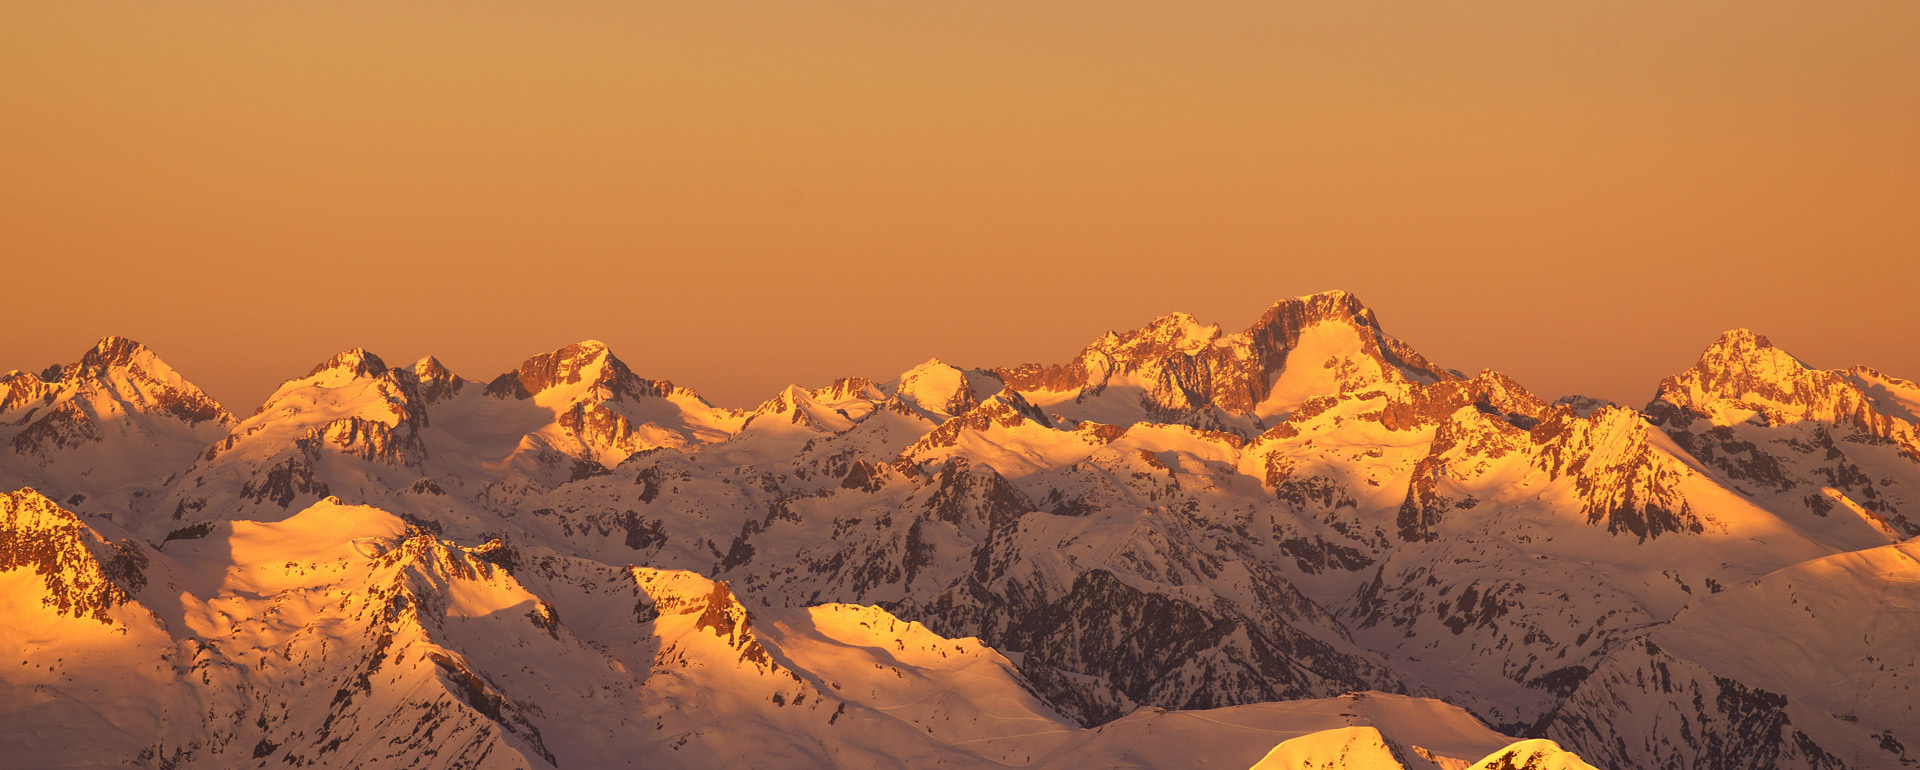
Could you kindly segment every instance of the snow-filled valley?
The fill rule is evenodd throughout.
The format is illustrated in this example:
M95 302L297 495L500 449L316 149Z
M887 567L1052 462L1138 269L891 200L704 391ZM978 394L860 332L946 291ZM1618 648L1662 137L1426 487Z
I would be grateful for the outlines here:
M1749 330L1728 331L1636 408L1577 397L1546 401L1502 373L1447 370L1395 339L1352 294L1331 292L1277 302L1251 328L1230 334L1179 313L1097 339L1071 361L973 370L933 360L891 378L788 387L753 409L718 408L686 388L638 374L601 342L571 344L488 380L466 380L432 358L397 366L356 347L287 382L249 416L227 411L137 342L109 337L74 363L0 376L0 619L0 765L30 767L784 767L1499 768L1896 768L1920 766L1920 385L1864 367L1816 370Z

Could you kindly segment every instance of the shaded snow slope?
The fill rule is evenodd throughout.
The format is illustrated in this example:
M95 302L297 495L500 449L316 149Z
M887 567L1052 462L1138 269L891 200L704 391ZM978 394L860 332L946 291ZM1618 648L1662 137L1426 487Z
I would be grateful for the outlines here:
M107 337L71 364L48 367L40 373L13 371L0 376L0 474L14 486L31 485L71 505L92 510L124 510L192 462L195 455L226 432L234 417L141 344L122 337Z
M947 639L877 608L838 604L784 610L749 608L725 584L692 574L520 551L497 541L466 548L423 533L379 509L323 501L279 522L226 522L152 548L108 541L89 524L32 491L0 497L0 580L11 619L1 638L26 659L0 676L9 718L0 747L28 766L164 765L168 767L315 766L471 767L1055 766L1108 765L1186 766L1198 739L1208 766L1245 766L1270 739L1360 719L1405 745L1452 756L1509 742L1465 713L1439 702L1382 694L1196 712L1141 711L1108 728L1085 730L1049 707L1006 657L972 639Z
M1353 295L1333 292L1281 301L1241 332L1175 314L1097 339L1069 363L974 370L933 360L893 377L788 386L747 411L717 408L672 383L639 376L600 342L570 344L487 381L463 379L430 357L401 367L354 348L287 382L255 413L235 421L142 348L110 338L76 365L4 379L0 436L35 451L0 455L0 486L48 491L80 544L68 547L132 659L154 671L150 723L100 750L164 761L386 762L384 751L511 765L673 757L686 767L763 763L772 744L815 764L1131 762L1178 763L1192 741L1233 741L1210 766L1249 767L1292 738L1303 762L1372 749L1371 729L1399 765L1467 767L1501 746L1442 746L1372 717L1217 731L1189 715L1266 714L1366 690L1451 703L1505 735L1546 739L1602 767L1898 767L1920 746L1908 695L1915 652L1903 567L1920 513L1913 421L1920 387L1868 368L1816 369L1744 329L1723 335L1641 409L1574 397L1547 402L1502 373L1444 370L1389 334ZM99 620L48 611L63 582L12 569L8 591L38 629ZM379 749L393 713L412 714L407 740ZM56 678L22 685L89 703ZM1509 764L1564 760L1541 746ZM741 714L731 734L700 718ZM22 672L60 670L34 653Z

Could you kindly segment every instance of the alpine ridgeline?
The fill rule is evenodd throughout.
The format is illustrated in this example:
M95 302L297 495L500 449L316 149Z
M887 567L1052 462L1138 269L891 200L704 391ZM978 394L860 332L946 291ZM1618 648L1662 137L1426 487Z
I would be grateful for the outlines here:
M401 367L354 348L285 383L251 415L237 419L135 342L109 337L74 364L0 378L0 483L2 646L22 662L0 668L0 752L25 766L264 767L880 767L1899 768L1920 764L1920 385L1866 368L1815 370L1749 330L1728 331L1640 410L1583 397L1543 400L1503 374L1444 370L1396 338L1352 295L1335 291L1281 302L1235 334L1178 313L1102 337L1068 362L965 370L933 359L894 378L787 387L751 410L718 408L688 389L637 374L600 342L571 344L485 382L461 378L432 357Z

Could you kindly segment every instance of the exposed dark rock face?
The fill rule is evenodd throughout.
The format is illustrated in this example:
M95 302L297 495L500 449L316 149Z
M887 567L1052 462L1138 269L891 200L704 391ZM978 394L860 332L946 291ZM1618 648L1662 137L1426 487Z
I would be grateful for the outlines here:
M1575 748L1589 762L1601 767L1635 767L1659 770L1715 770L1738 767L1800 767L1837 770L1851 767L1794 724L1787 710L1788 698L1710 673L1697 664L1672 657L1648 640L1624 642L1615 653L1534 728L1534 732ZM1878 759L1889 766L1902 760L1897 755Z
M1082 399L1099 395L1116 375L1136 375L1150 378L1153 384L1143 397L1150 416L1159 421L1227 428L1220 418L1207 416L1211 410L1237 415L1252 415L1276 376L1288 365L1289 354L1298 346L1303 332L1316 324L1332 322L1352 326L1362 343L1362 354L1378 361L1389 376L1411 382L1434 382L1458 379L1457 375L1431 365L1414 350L1381 331L1374 314L1349 293L1332 292L1275 303L1253 326L1241 333L1223 336L1216 326L1193 331L1198 326L1187 314L1168 315L1141 329L1107 334L1070 363L1047 366L1030 364L995 371L1015 391L1079 391Z
M1693 367L1662 382L1648 413L1658 415L1658 420L1685 427L1692 419L1710 416L1717 401L1744 401L1771 425L1801 420L1816 420L1847 425L1870 437L1894 441L1914 453L1912 425L1879 410L1873 398L1842 372L1814 370L1771 343L1767 338L1741 328L1724 333Z
M23 427L10 438L14 453L49 464L60 451L117 439L127 432L145 432L139 420L147 418L190 426L230 424L233 418L219 404L179 376L143 345L122 337L107 337L83 354L77 363L50 367L39 375L14 371L0 377L0 416Z
M313 462L318 458L312 442L301 444L300 451L268 469L264 477L246 482L240 492L241 497L264 503L271 502L284 510L289 508L294 500L304 497L318 499L329 495L329 485L315 477Z
M29 372L12 371L0 376L0 414L8 414L34 403L50 399L50 395L56 390L60 373L57 368L49 373L53 377L52 381Z
M1018 427L1024 423L1031 423L1045 427L1052 427L1048 417L1016 392L1003 392L976 407L945 422L924 436L912 447L902 453L903 457L935 448L956 446L963 431L985 431L996 425L1005 428Z
M1632 410L1604 409L1585 418L1575 417L1570 410L1556 410L1532 430L1532 439L1540 447L1535 464L1552 478L1571 477L1583 502L1589 523L1605 522L1610 533L1627 533L1644 540L1670 533L1701 532L1703 525L1678 487L1687 470L1677 462L1649 449L1646 422Z
M458 377L435 358L428 356L417 363L411 373L421 402L426 406L445 401L459 394L468 382Z
M586 341L530 358L517 369L499 376L485 386L484 394L497 399L525 401L560 388L569 394L554 419L572 444L554 449L571 457L593 459L609 467L634 454L665 445L674 446L717 440L723 436L701 434L707 428L684 421L727 420L744 416L735 411L717 409L692 391L663 380L650 380L636 375L601 342ZM645 423L647 419L661 420L661 410L681 412L682 421L666 420L667 425ZM642 427L652 430L643 435Z
M761 666L774 666L770 657L755 636L747 609L737 599L724 582L716 582L712 592L707 598L695 622L695 629L710 631L739 652L743 661Z
M1414 388L1408 400L1389 403L1380 414L1380 422L1391 430L1406 430L1439 425L1450 415L1466 406L1473 406L1491 414L1497 415L1523 429L1532 427L1548 410L1548 405L1507 376L1498 372L1486 371L1470 379L1449 379Z
M372 353L361 348L353 348L342 352L317 365L306 374L304 378L311 378L329 372L337 372L350 378L376 378L387 373L389 369L382 359Z
M1899 537L1920 536L1920 492L1890 476L1876 476L1865 471L1884 447L1905 466L1920 469L1920 435L1905 408L1890 399L1875 398L1880 382L1904 383L1860 366L1847 370L1813 370L1760 335L1738 328L1728 332L1707 349L1693 367L1664 381L1646 411L1649 419L1683 449L1731 479L1738 490L1751 495L1779 494L1806 500L1814 515L1824 515L1830 502L1820 494L1822 486L1838 491Z
M37 417L28 427L15 435L11 443L15 452L26 455L46 456L57 450L101 442L102 436L99 427L88 410L72 402L63 402L43 410L38 410Z
M594 378L590 384L605 388L612 396L629 398L648 397L659 398L667 396L676 389L671 383L644 379L636 375L601 343L588 341L566 346L556 351L528 358L517 370L502 375L487 386L487 394L496 397L529 398L555 386L580 384L591 374Z
M1814 557L1919 535L1920 476L1908 383L1865 369L1814 371L1750 332L1729 332L1694 367L1667 380L1643 412L1576 396L1548 403L1497 371L1468 376L1435 366L1395 339L1350 295L1332 293L1278 303L1248 330L1229 335L1179 314L1095 342L1070 363L979 372L930 363L888 384L850 377L813 390L791 386L749 413L707 406L689 391L634 375L602 345L588 341L535 357L486 386L460 379L431 357L398 369L359 349L334 356L250 420L131 498L60 489L86 516L61 511L0 532L0 569L33 569L59 613L110 621L178 554L219 545L231 519L277 521L335 493L393 511L407 531L357 542L354 554L393 576L352 590L376 625L307 654L351 660L350 672L316 685L336 694L324 727L288 728L290 706L221 749L294 764L333 761L352 745L371 694L409 663L430 677L412 746L455 726L511 741L532 762L553 757L517 682L447 635L447 587L478 580L516 600L489 611L515 643L585 650L583 615L564 601L524 600L512 580L559 580L558 562L600 560L609 572L567 581L635 593L592 604L635 624L670 619L747 670L778 672L788 659L774 631L790 608L840 602L877 605L948 637L972 636L1004 652L1041 698L1089 726L1147 707L1204 708L1377 689L1438 693L1503 729L1550 736L1604 767L1874 766L1862 751L1895 765L1920 738L1812 709L1802 690L1657 647L1654 634L1699 601ZM1 433L17 451L46 454L110 445L121 431L71 394L159 369L143 348L111 338L77 364L0 378ZM658 567L714 581L687 595L654 594L634 576ZM232 418L185 398L160 412L182 425L230 424ZM623 662L643 671L685 663L686 649L652 649ZM100 538L106 516L166 549ZM778 707L797 705L805 686L776 693ZM1544 756L1512 754L1514 768Z
M131 540L115 543L106 540L71 513L31 489L0 494L0 572L29 568L43 579L46 592L43 604L64 615L92 618L108 625L114 622L108 611L132 601L132 596L145 586L148 557L143 546Z
M1286 623L1262 624L1229 605L1209 606L1132 588L1111 572L1094 569L1079 576L1067 594L1042 606L1003 608L1005 626L982 629L991 645L1024 653L1021 668L1051 700L1087 724L1098 724L1123 716L1132 704L1155 704L1170 708L1208 708L1244 703L1316 697L1325 692L1399 688L1390 673ZM1270 587L1284 602L1307 603L1287 586L1277 584ZM1104 686L1091 686L1088 675L1099 677Z

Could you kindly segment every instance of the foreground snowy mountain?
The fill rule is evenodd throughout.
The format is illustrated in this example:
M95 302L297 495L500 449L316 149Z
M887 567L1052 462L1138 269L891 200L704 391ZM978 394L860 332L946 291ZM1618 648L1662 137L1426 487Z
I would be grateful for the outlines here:
M788 387L752 410L719 409L681 387L637 375L600 342L572 344L486 382L462 379L431 358L400 368L353 349L284 384L256 413L238 423L134 344L108 339L93 355L58 378L9 375L8 416L30 401L119 416L75 455L43 450L0 465L0 483L56 493L16 492L7 542L73 541L0 566L19 624L0 648L26 651L20 673L1 676L19 726L0 741L50 760L102 712L117 728L67 761L221 766L263 762L342 766L806 766L1491 767L1905 767L1920 759L1912 686L1920 663L1913 536L1920 535L1920 386L1866 369L1814 370L1746 330L1729 331L1640 411L1576 397L1549 403L1502 374L1443 370L1389 334L1353 295L1335 292L1276 303L1248 330L1228 334L1179 313L1100 339L1068 363L965 370L934 360L885 381L849 378L818 388ZM118 701L116 681L150 682Z
M11 758L36 767L139 765L228 767L273 765L477 767L1030 766L1247 766L1272 744L1363 725L1399 751L1460 764L1511 742L1460 710L1437 701L1376 694L1190 712L1141 711L1105 728L1083 729L1044 704L1005 657L971 639L948 639L873 607L833 604L795 610L749 609L724 584L687 572L604 564L574 557L516 551L498 541L461 548L376 509L324 501L280 522L227 522L154 547L108 536L46 498L26 490L0 497L0 520L7 528L3 644L23 654L22 671L0 678ZM1195 765L1194 744L1210 747Z

